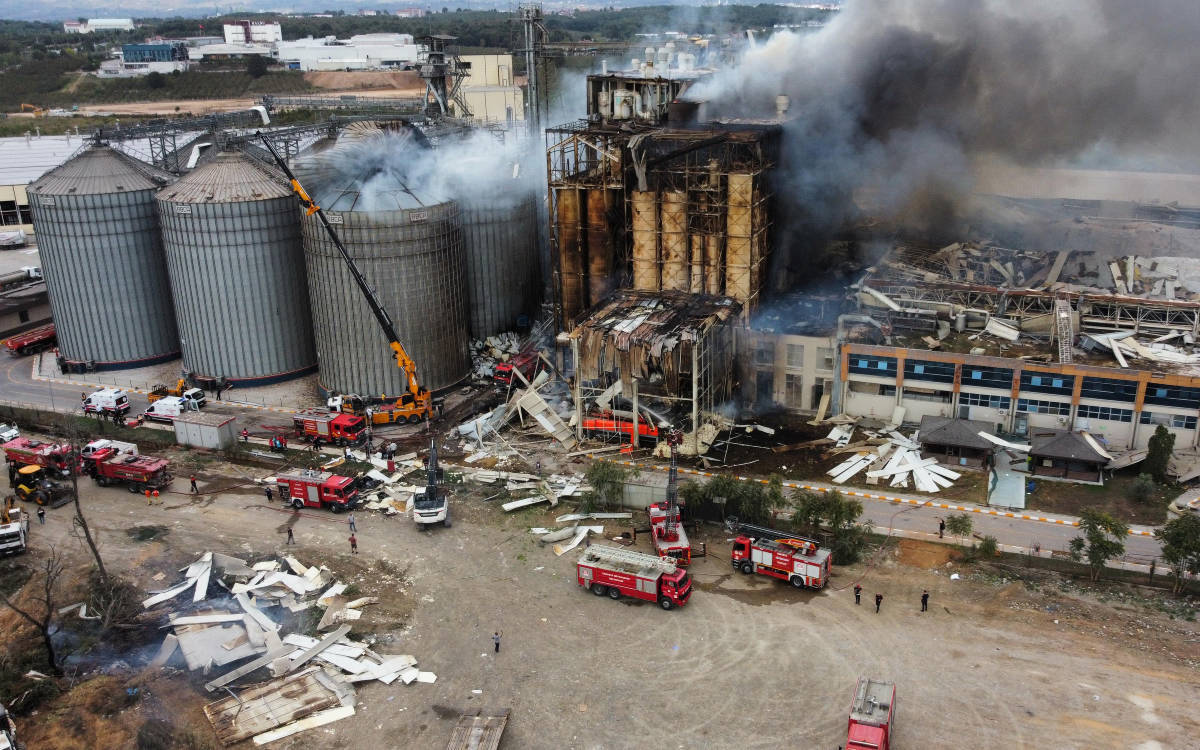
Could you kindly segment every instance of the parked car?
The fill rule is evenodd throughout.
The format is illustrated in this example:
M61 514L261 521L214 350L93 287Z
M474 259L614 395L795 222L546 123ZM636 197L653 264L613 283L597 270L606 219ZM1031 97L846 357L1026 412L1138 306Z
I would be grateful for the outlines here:
M4 443L16 439L21 436L19 430L14 424L0 423L0 443Z

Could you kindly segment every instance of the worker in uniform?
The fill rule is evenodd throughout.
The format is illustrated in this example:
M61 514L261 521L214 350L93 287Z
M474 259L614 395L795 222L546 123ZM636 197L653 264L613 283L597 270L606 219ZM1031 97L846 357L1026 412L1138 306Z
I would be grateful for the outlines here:
M921 597L921 611L924 612L928 610L928 604L929 594L927 590L923 590Z
M269 485L264 488L264 492L266 497L267 503L272 502L273 498L273 490Z
M853 588L855 599L856 606L861 604L861 592L862 588L861 585L856 583Z
M144 492L147 502L147 506L152 505L152 499L151 490L147 489Z
M160 494L158 489L154 489L152 493L153 500L153 504L157 505L160 504L159 496Z
M883 596L881 593L877 593L875 596L876 613L879 613L882 600L883 600Z
M243 428L241 432L241 437L243 442L248 443L249 433L247 428Z

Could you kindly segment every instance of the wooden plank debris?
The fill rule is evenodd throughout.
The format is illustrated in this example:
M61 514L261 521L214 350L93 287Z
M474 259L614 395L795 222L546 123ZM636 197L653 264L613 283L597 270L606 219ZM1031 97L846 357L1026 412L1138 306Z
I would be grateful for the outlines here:
M258 735L253 738L254 745L262 745L282 739L297 733L322 726L355 715L355 710L353 706L340 706L313 714L308 717L279 728Z
M498 750L504 732L512 709L504 709L483 709L462 714L450 737L445 750Z
M204 710L219 740L226 745L230 745L323 710L340 706L338 696L319 681L315 673L320 671L320 667L313 667L298 674L250 686L240 691L237 696L228 696L205 705Z

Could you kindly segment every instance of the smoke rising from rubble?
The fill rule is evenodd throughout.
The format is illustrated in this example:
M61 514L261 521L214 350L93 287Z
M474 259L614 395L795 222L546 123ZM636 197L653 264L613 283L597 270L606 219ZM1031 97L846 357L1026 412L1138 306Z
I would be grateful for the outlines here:
M1195 124L1200 108L1192 80L1200 65L1200 6L1192 0L1164 0L1147 4L1115 0L1066 0L1050 3L1027 0L902 0L874 2L855 0L820 31L808 34L780 33L748 51L740 65L694 87L687 96L708 101L709 117L771 117L780 93L791 98L778 195L804 212L782 236L808 238L808 245L790 248L794 268L805 249L818 247L853 214L853 193L876 215L901 217L916 232L951 224L971 187L971 167L980 156L1026 165L1058 165L1076 157L1104 153L1152 157L1168 154L1175 167L1195 169L1200 156Z

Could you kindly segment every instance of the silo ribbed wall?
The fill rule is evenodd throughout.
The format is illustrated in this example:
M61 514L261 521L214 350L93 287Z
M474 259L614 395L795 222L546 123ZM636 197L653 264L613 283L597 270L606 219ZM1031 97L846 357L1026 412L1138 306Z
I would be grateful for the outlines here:
M476 200L462 202L461 221L467 262L471 335L477 339L513 329L520 314L529 312L537 292L536 281L539 275L535 199L531 196L515 203L510 199L500 199L492 203Z
M421 385L431 389L445 388L463 379L469 372L466 266L456 203L450 202L414 210L328 212L341 240L393 320L404 347L416 363ZM303 239L317 352L322 384L329 389L366 396L397 395L406 390L405 378L393 359L385 337L347 267L314 215L302 219Z
M62 357L72 362L89 363L98 368L138 367L178 356L179 346L153 193L170 179L156 174L160 182L153 182L107 149L93 149L43 176L28 189L42 268L45 276Z
M159 210L185 369L196 375L252 383L273 382L315 370L316 358L300 234L300 214L296 200L282 184L274 184L260 169L236 154L223 154L215 161L204 165L159 194Z

